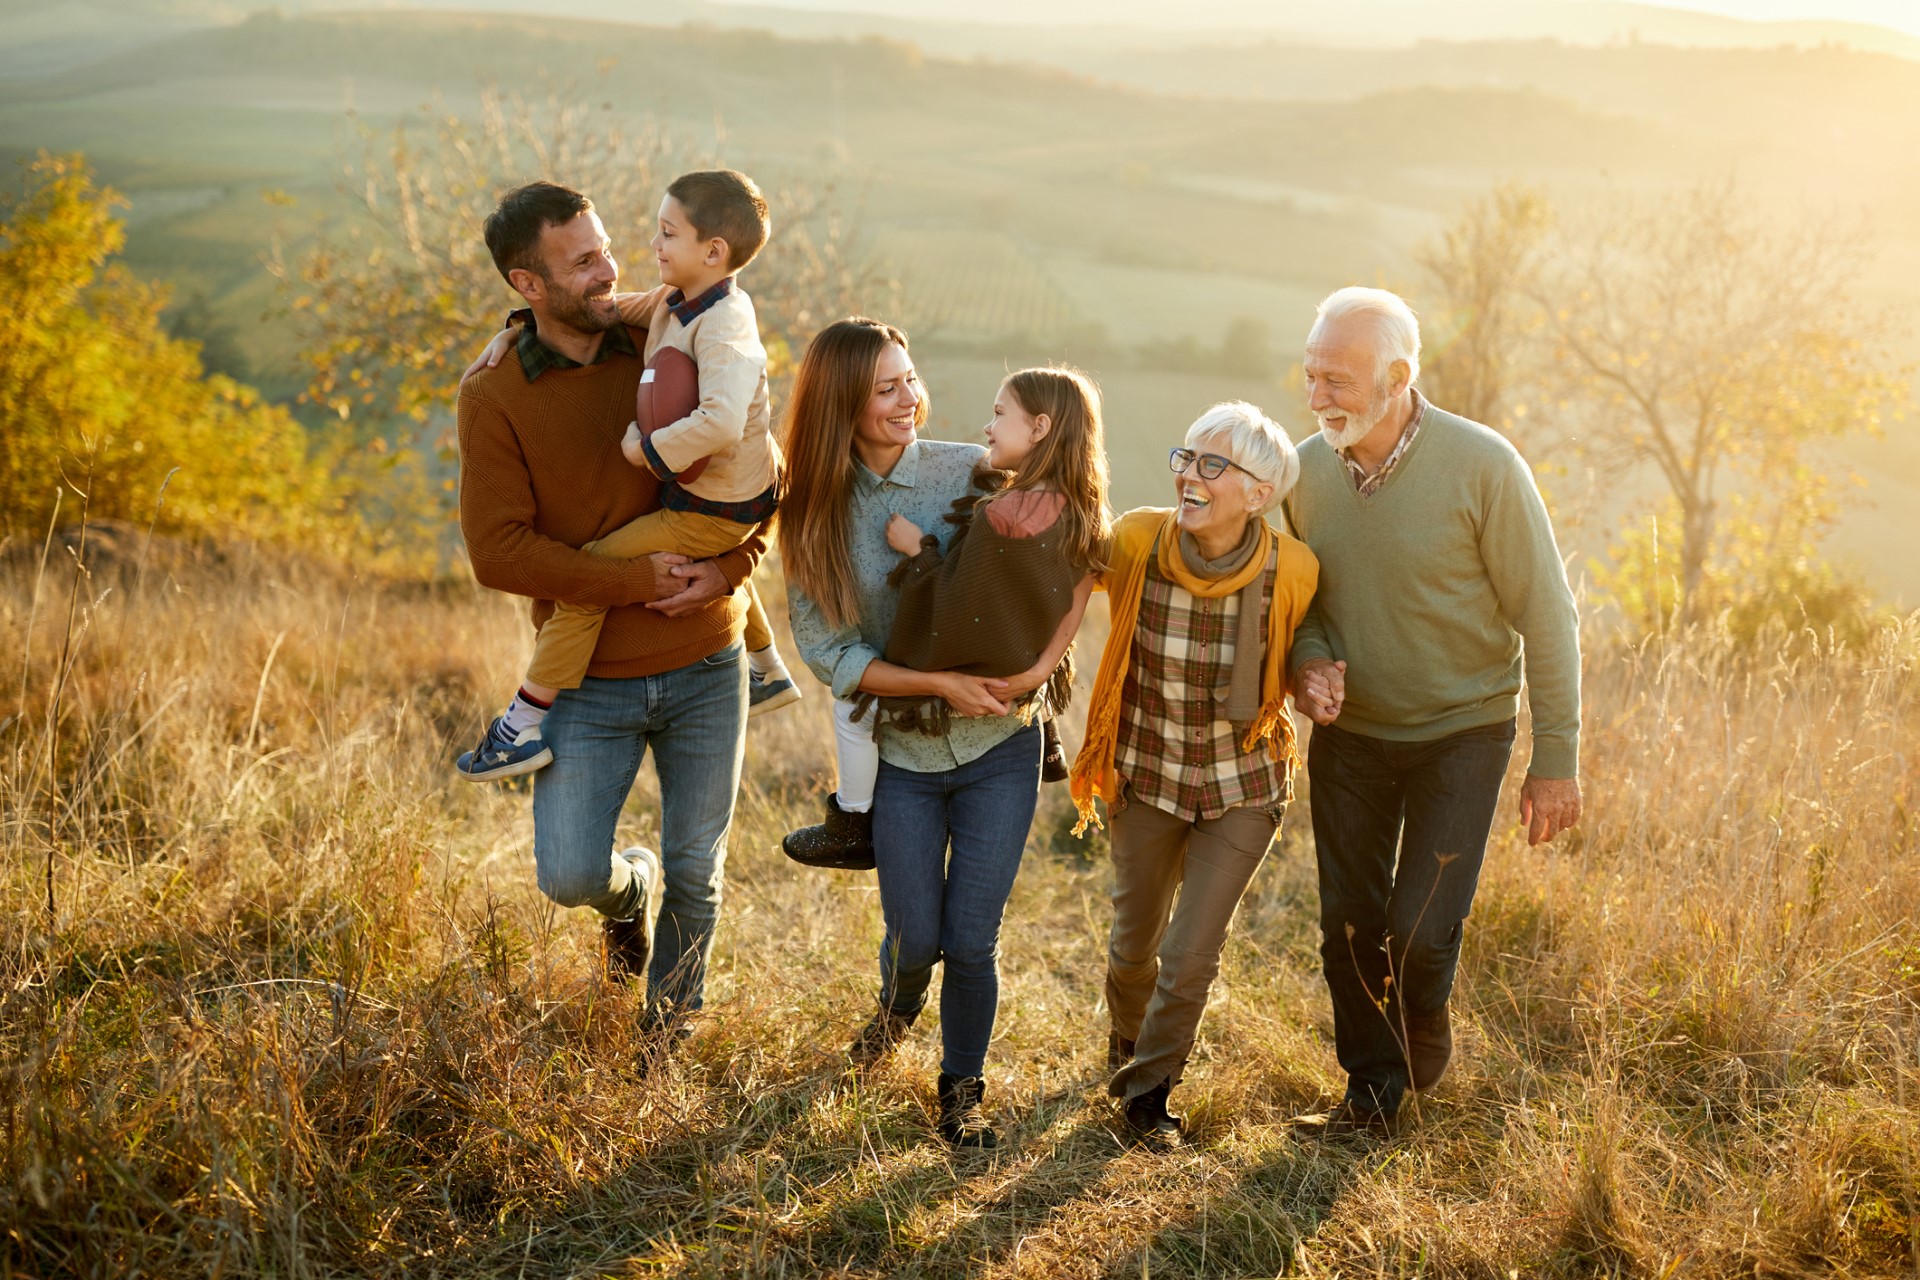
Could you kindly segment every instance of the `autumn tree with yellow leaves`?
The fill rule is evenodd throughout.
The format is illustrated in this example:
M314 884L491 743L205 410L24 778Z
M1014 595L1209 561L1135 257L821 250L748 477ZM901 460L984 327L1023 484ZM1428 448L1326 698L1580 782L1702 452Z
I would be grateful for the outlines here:
M96 185L81 157L42 154L25 166L21 190L0 198L0 277L8 281L9 302L0 312L0 511L13 536L44 530L58 507L72 515L148 521L159 504L159 526L178 532L278 537L316 534L327 515L327 497L311 481L306 434L284 410L264 403L253 389L201 369L198 344L168 337L160 318L169 293L112 262L125 241L115 192Z

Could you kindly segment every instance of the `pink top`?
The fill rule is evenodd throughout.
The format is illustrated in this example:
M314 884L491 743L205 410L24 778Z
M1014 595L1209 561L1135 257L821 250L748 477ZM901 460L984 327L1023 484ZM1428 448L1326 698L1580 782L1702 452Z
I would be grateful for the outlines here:
M1063 512L1066 501L1064 495L1056 492L1016 489L999 494L984 504L982 509L995 532L1007 538L1028 538L1037 536L1053 526Z

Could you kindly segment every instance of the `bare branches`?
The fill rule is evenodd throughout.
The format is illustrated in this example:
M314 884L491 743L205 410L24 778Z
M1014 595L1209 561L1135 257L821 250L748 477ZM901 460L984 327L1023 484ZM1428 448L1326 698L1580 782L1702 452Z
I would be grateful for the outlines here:
M480 229L503 189L541 176L564 182L590 194L627 271L621 287L643 289L655 283L645 255L659 199L677 172L722 164L718 150L669 133L651 120L630 128L567 86L550 86L536 100L491 89L470 116L437 98L386 131L356 121L342 164L341 189L351 213L322 226L317 246L299 263L278 269L298 286L292 307L310 320L308 396L342 418L423 420L452 404L460 370L518 299L502 282L481 242ZM855 298L875 286L856 262L853 229L832 175L769 187L776 233L747 280L772 348L796 348L824 322L855 309Z
M1730 180L1651 198L1613 201L1556 218L1538 191L1501 187L1418 254L1456 331L1431 362L1441 402L1507 430L1537 451L1564 450L1598 473L1620 475L1651 463L1665 483L1666 503L1680 523L1678 603L1691 615L1715 557L1729 495L1740 494L1740 527L1812 533L1831 517L1832 488L1804 482L1803 447L1812 441L1873 430L1903 384L1882 353L1888 325L1854 297L1870 248L1860 228L1831 219L1773 220ZM1527 406L1511 390L1523 381L1555 409L1552 423L1519 420Z

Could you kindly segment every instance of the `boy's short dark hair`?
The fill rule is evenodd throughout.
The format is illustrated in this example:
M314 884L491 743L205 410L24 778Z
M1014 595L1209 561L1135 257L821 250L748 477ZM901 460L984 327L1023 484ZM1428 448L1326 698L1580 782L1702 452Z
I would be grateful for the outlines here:
M666 193L681 205L702 240L717 238L727 241L730 271L742 270L756 255L768 240L771 228L767 202L752 179L735 170L707 170L683 174L670 185Z
M546 278L545 261L537 251L541 235L547 226L564 224L595 207L584 194L559 184L539 180L507 191L484 224L484 237L497 270L511 284L509 272L514 269L531 270Z

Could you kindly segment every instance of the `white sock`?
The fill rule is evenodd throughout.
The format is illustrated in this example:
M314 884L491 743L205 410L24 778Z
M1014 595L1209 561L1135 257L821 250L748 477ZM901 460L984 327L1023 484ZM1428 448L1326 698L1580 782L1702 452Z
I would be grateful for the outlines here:
M747 657L751 673L763 681L771 678L790 679L790 675L781 658L776 646L770 645L762 649L749 652Z
M525 729L538 727L545 719L551 707L551 703L543 703L536 700L523 687L517 693L502 716L503 727L509 737L516 737Z
M837 802L844 812L865 813L872 811L879 761L878 743L873 739L871 719L862 723L854 719L854 704L852 700L835 700L833 712L838 773Z

